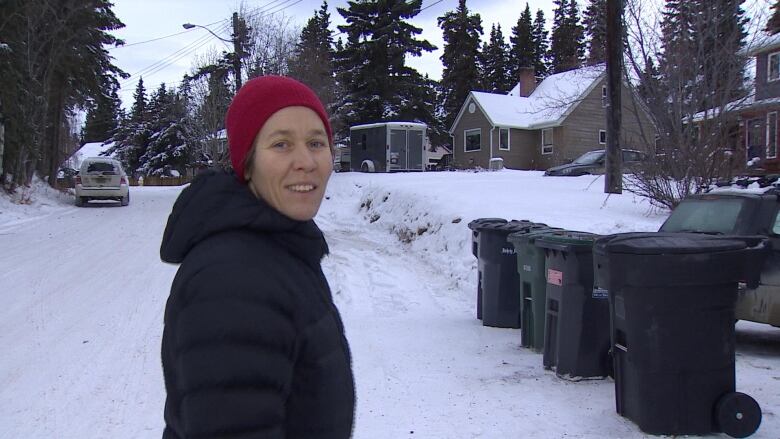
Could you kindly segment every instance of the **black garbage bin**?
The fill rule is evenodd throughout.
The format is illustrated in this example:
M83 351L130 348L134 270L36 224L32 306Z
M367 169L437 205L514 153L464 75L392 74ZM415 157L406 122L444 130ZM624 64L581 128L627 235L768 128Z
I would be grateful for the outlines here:
M706 434L720 430L734 437L745 437L757 430L761 420L760 406L749 396L735 391L735 346L734 317L738 282L755 277L746 271L744 262L763 250L765 243L752 238L728 237L678 233L674 234L647 233L612 236L597 244L596 266L606 257L606 283L610 304L617 412L633 421L646 433L670 435Z
M547 368L554 368L557 376L567 379L602 378L610 375L611 369L609 329L609 309L607 295L593 293L593 259L592 252L593 242L600 236L590 233L563 230L547 233L537 239L535 245L544 250L546 261L546 290L545 337L543 353L543 365Z
M542 352L544 345L544 334L546 297L545 260L544 250L535 246L535 241L547 232L562 229L549 227L539 222L533 227L509 235L507 239L513 244L516 250L517 265L521 306L521 346L533 349L538 352Z
M514 246L506 240L508 235L534 226L533 222L523 220L513 221L502 224L491 223L480 227L479 244L479 264L481 268L482 304L482 321L485 326L508 328L520 328L521 321L519 284L516 263L516 252Z
M480 218L469 222L468 226L472 231L472 253L478 260L477 300L477 318L482 320L482 277L483 269L481 260L479 258L479 235L482 227L490 224L494 225L507 223L507 219L497 218Z

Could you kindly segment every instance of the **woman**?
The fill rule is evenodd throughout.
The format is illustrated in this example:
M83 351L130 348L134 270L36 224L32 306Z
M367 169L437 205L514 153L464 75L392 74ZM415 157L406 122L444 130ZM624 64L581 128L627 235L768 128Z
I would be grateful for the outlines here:
M332 168L332 133L325 110L316 95L306 86L289 78L268 76L252 79L241 88L228 109L226 120L230 157L235 173L210 172L199 175L179 196L169 217L161 247L161 257L164 262L180 263L166 307L162 347L162 360L167 394L164 438L348 438L352 431L355 398L350 355L343 326L319 263L328 250L324 237L312 219L319 209Z

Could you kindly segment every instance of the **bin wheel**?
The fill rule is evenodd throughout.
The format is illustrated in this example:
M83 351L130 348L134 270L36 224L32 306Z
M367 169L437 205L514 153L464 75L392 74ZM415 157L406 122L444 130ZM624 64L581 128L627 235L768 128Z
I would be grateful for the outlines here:
M731 392L720 397L715 407L715 420L720 430L731 437L738 438L744 438L754 433L758 428L762 419L762 413L759 405L753 398L746 394L738 392Z

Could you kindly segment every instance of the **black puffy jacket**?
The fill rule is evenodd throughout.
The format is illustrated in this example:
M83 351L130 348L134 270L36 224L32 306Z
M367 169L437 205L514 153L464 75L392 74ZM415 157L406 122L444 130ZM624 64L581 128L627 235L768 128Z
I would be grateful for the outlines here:
M167 395L163 438L349 438L352 432L355 397L350 355L341 320L319 263L328 250L322 233L313 221L303 222L291 220L257 198L230 173L208 172L199 176L179 195L168 220L161 247L162 261L181 264L172 285L165 312L162 345L162 361Z

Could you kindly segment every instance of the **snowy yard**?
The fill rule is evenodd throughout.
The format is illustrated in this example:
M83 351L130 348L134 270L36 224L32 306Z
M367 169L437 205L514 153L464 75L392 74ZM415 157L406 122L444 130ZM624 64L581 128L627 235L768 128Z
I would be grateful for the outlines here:
M505 171L488 173L458 172L390 175L334 174L317 221L327 237L332 252L323 265L344 320L353 355L358 398L355 437L363 439L428 438L645 438L632 422L615 414L613 380L563 381L541 367L541 355L519 348L520 330L483 327L475 317L476 260L471 254L470 220L480 217L527 219L569 229L601 233L656 230L667 215L628 193L619 196L602 194L603 179L591 177L561 178L542 177L540 172ZM0 438L152 438L161 436L164 393L159 353L164 305L176 267L160 263L158 250L165 221L180 188L135 188L128 208L108 203L75 209L70 198L39 193L35 204L21 207L0 196L0 394ZM753 438L777 438L780 431L780 329L741 321L737 326L737 389L754 397L762 405L763 423Z

